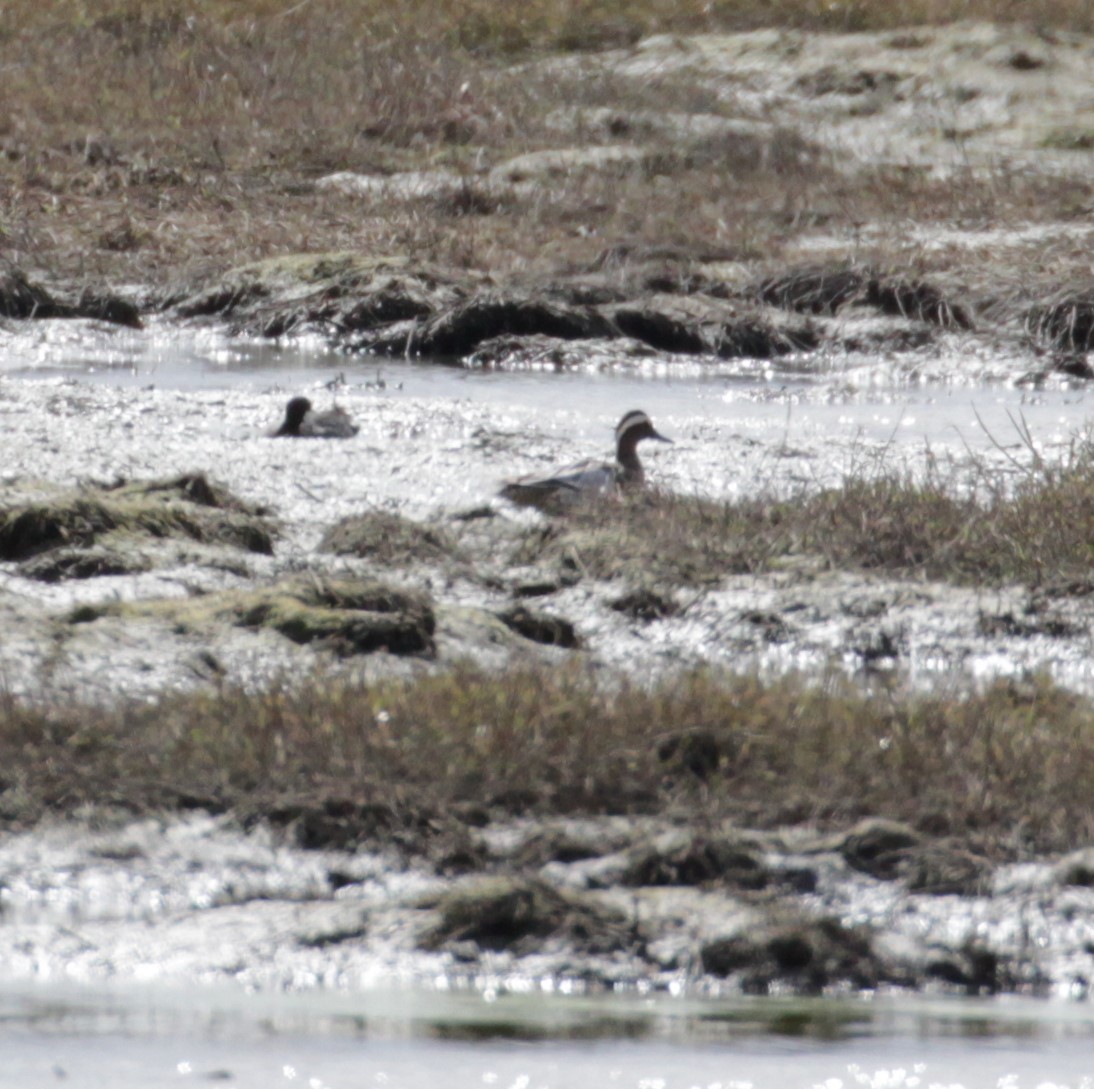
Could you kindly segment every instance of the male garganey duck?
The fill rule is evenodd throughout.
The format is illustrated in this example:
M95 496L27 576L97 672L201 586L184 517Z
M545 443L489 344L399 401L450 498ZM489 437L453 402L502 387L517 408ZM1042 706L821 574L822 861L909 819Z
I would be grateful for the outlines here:
M342 408L336 407L326 412L318 413L313 411L311 402L305 397L299 396L291 399L287 404L285 418L280 427L273 433L273 437L301 437L348 438L357 434L359 429Z
M518 505L549 510L568 505L583 497L591 497L616 490L642 487L645 475L637 453L638 443L646 438L667 442L673 441L657 432L647 414L639 410L632 410L623 416L616 428L616 460L614 464L593 459L574 464L548 477L527 476L507 483L498 494Z

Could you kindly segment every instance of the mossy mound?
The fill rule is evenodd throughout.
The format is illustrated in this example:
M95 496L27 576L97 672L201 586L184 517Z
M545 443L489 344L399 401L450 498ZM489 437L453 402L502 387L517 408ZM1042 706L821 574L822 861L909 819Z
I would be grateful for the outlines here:
M297 644L323 643L342 656L385 650L393 654L433 654L435 619L431 605L423 595L391 588L378 583L347 580L317 582L277 588L247 595L229 610L236 623L249 628L271 628Z
M82 605L67 614L68 624L91 623L110 616L165 621L181 632L205 633L222 624L259 630L270 629L300 645L319 644L342 657L384 651L398 655L433 655L436 622L431 604L424 595L365 580L292 581L253 591L227 591L183 600L167 599Z
M151 563L147 557L126 555L108 550L98 549L61 548L37 555L20 566L19 572L23 577L46 583L87 579L99 577L143 573L151 569Z
M393 512L372 511L365 514L344 519L326 531L319 547L322 551L370 559L385 565L403 565L409 562L434 563L459 557L457 545L443 529L420 524Z
M628 887L708 885L717 882L739 889L758 890L766 887L771 878L755 845L734 837L722 835L707 836L688 833L678 833L635 848L629 854L627 865L620 882Z
M47 501L12 506L0 512L0 560L24 560L58 548L86 548L110 535L137 535L158 538L182 538L209 544L220 544L270 556L273 551L272 533L260 510L245 504L198 472L161 480L129 483L108 487L88 486Z
M748 933L714 940L704 945L700 954L703 971L715 976L736 977L746 994L767 994L776 989L803 994L817 994L832 986L849 985L856 989L871 989L886 983L899 984L908 982L907 971L883 958L874 947L871 934L865 930L847 927L835 919L812 919L797 916L790 910L782 918L774 911L767 925L752 927Z
M849 830L839 847L840 852L850 867L880 880L903 880L911 891L935 894L981 895L985 890L990 871L986 861L962 847L943 840L930 840L908 825L901 822L879 818L867 818Z
M462 295L457 276L401 256L365 256L351 251L319 254L291 254L260 260L233 269L211 281L185 290L163 301L183 318L213 317L230 319L235 329L262 336L279 336L308 325L327 327L332 323L347 334L356 334L429 317L439 309L455 304Z

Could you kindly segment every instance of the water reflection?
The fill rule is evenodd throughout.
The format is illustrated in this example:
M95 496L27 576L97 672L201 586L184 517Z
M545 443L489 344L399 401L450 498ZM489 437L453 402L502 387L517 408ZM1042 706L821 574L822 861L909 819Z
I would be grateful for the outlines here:
M582 1089L623 1086L639 1089L689 1089L696 1085L743 1089L895 1089L945 1085L953 1089L1034 1089L1049 1082L1060 1089L1091 1089L1092 1019L1085 1007L1025 1000L965 1001L908 997L816 1000L738 999L727 1001L529 996L486 1002L481 996L410 992L275 995L216 989L75 988L8 985L0 990L1 1082L37 1089L64 1081L67 1088L151 1089L193 1082L224 1081L263 1089L287 1082L322 1089L355 1086Z
M1017 998L973 999L908 995L808 998L642 998L620 995L565 997L550 995L509 995L490 1001L475 993L436 992L414 988L353 993L323 991L291 994L253 993L217 986L193 988L140 986L91 987L28 982L0 985L0 1035L16 1032L151 1036L191 1032L214 1038L314 1035L356 1039L416 1039L460 1042L654 1040L685 1044L723 1044L775 1037L819 1043L843 1043L861 1039L1050 1041L1069 1038L1094 1040L1094 1013L1083 1004Z

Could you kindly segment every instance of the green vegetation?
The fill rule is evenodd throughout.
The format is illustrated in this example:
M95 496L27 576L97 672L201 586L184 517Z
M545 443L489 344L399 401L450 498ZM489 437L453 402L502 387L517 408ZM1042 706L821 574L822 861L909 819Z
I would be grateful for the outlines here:
M430 600L423 594L392 588L374 581L314 578L291 580L261 589L228 591L179 599L173 598L81 605L67 614L69 624L92 623L104 617L167 620L178 631L202 633L224 623L256 630L269 629L300 645L318 643L336 655L347 656L384 650L392 654L433 655L435 620Z

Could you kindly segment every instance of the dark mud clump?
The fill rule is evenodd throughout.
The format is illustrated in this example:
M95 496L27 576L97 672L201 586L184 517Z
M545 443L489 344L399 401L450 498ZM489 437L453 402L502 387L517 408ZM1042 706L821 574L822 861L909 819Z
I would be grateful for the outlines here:
M636 621L649 622L674 616L680 612L680 607L671 594L663 594L652 588L639 587L612 599L608 602L610 608L627 616Z
M731 838L685 834L671 837L670 841L636 848L631 852L620 883L630 887L659 886L689 886L718 884L742 890L761 890L769 884L770 876L762 863L760 852L745 842Z
M573 623L566 619L536 610L532 610L521 604L517 604L499 613L498 617L507 627L533 642L570 649L580 646L581 642Z
M266 807L259 806L249 812L245 807L241 815L245 826L263 820L286 831L296 845L306 850L331 850L354 851L377 843L400 844L409 839L416 845L429 833L433 817L429 810L393 804L391 799L377 802L342 796L283 798Z
M479 950L507 950L516 955L526 955L542 949L549 943L562 941L585 953L634 952L642 947L643 941L636 927L620 913L603 907L590 897L560 891L538 880L518 877L479 878L443 896L433 905L439 913L439 921L422 935L419 945L430 950L463 946L470 943Z
M849 928L834 919L812 920L801 918L783 922L774 921L743 934L714 940L703 946L700 955L703 970L711 975L736 978L745 993L762 995L789 987L800 994L818 994L831 986L848 985L856 989L872 989L884 983L900 984L909 982L905 973L886 961L875 951L869 934L864 930Z
M986 890L990 872L989 863L965 848L951 845L942 840L928 840L909 826L891 820L869 819L850 829L839 849L848 865L877 879L886 881L901 880L910 891L938 895L980 895Z
M409 352L428 356L459 357L473 352L482 342L501 335L537 336L544 335L566 340L586 339L618 335L607 318L592 307L569 305L543 297L532 297L486 292L461 303L393 340L375 343L374 349L403 354Z
M137 306L125 299L106 292L86 290L72 303L59 300L42 286L31 282L17 269L0 274L0 317L18 319L85 318L136 328L143 326Z
M849 831L841 844L840 852L850 867L885 881L899 876L899 866L907 851L919 847L924 839L912 828L899 822L879 819L868 819Z
M384 565L393 565L417 562L434 563L457 558L459 554L456 544L443 529L420 524L393 512L371 511L341 521L327 530L320 544L320 550L341 555L350 555L369 559Z
M975 941L968 941L961 948L939 950L923 965L923 973L927 978L937 980L962 990L970 996L991 995L1016 989L1020 981L1009 960Z
M114 540L134 535L161 539L175 537L210 544L219 544L268 555L273 554L273 532L258 509L250 507L198 473L163 480L122 484L107 488L88 486L46 501L12 506L0 512L0 560L24 560L58 548L86 549L105 536Z
M547 827L536 832L522 844L509 861L518 869L538 869L549 863L569 864L600 857L610 848L605 846L603 839L580 835L563 829Z
M151 561L143 556L128 556L123 553L104 549L90 549L84 550L76 549L58 549L41 554L20 565L19 572L23 577L47 583L143 573L152 569Z

